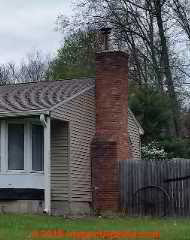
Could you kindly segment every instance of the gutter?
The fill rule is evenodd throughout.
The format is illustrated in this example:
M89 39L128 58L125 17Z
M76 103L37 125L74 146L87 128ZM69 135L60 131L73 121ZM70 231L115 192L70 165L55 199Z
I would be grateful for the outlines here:
M10 112L12 111L6 112L0 112L0 118L11 117L15 117L28 116L35 115L35 116L43 114L46 115L50 116L48 115L50 115L50 111L48 110L29 110L31 111L26 111Z

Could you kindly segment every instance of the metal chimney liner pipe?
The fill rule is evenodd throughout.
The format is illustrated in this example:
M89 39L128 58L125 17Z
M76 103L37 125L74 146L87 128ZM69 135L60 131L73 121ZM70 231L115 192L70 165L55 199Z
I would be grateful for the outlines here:
M109 36L111 32L112 29L109 27L104 27L99 30L102 32L102 33L104 37L104 49L105 51L109 50Z

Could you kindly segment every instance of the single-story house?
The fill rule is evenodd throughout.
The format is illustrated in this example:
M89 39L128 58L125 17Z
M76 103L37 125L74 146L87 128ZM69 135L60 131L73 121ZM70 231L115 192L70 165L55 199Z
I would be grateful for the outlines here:
M89 213L91 205L92 199L91 162L91 144L96 133L96 124L97 110L96 102L97 92L96 83L97 79L93 78L84 78L80 79L53 81L47 81L15 84L11 84L0 86L0 212L45 212L55 214L68 214ZM129 108L128 111L128 135L131 157L135 159L140 159L140 135L143 134L143 130Z

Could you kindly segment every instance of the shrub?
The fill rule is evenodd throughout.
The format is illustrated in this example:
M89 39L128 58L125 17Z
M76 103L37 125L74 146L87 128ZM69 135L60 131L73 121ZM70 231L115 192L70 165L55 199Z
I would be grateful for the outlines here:
M190 141L189 139L173 138L168 137L168 138L163 139L158 142L159 141L153 141L149 143L146 144L142 144L142 149L141 147L142 155L142 159L145 160L162 160L166 159L179 158L190 159Z
M164 160L168 158L168 154L166 153L164 149L158 142L154 141L151 142L147 144L143 144L141 149L142 153L142 159L145 160Z

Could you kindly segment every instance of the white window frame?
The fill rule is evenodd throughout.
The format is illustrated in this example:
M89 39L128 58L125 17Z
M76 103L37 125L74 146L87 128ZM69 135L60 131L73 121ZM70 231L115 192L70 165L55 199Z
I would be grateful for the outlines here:
M42 171L37 171L32 169L32 125L42 125L39 120L30 118L26 119L1 120L0 123L1 128L0 135L0 140L1 145L0 150L1 154L0 169L0 173L11 174L26 174L31 173L44 174L44 170ZM12 170L8 169L8 124L23 124L24 126L24 170Z

